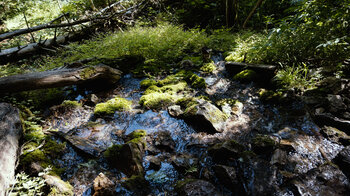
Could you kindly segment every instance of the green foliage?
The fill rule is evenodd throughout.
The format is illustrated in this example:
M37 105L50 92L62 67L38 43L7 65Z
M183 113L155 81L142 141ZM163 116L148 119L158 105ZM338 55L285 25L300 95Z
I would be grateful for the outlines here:
M282 90L304 90L312 88L314 88L318 81L320 81L321 77L319 74L310 74L309 68L308 68L306 64L303 64L303 66L296 66L286 67L278 71L274 79Z
M11 191L9 195L11 196L22 195L36 195L40 196L41 195L45 195L44 189L45 185L45 180L41 176L45 174L49 174L50 168L46 168L43 172L39 174L39 177L31 177L23 172L17 174L16 177L16 181L13 187L14 188L9 191Z
M83 44L79 43L70 44L70 50L64 51L60 58L53 59L51 62L55 67L63 64L63 62L72 62L81 59L90 58L93 56L100 58L116 58L127 55L143 56L146 60L146 64L137 71L140 72L150 72L153 74L160 74L161 70L168 69L178 62L185 56L187 51L199 51L205 44L207 40L207 36L203 33L194 30L192 31L185 31L180 27L166 23L162 23L155 27L142 27L138 26L130 28L127 31L119 32L105 36L101 36L93 40L87 41Z
M116 98L111 99L104 103L100 103L95 106L94 113L96 115L106 115L114 114L115 111L126 111L131 109L131 106L132 102L128 100L124 99L126 98L114 97Z

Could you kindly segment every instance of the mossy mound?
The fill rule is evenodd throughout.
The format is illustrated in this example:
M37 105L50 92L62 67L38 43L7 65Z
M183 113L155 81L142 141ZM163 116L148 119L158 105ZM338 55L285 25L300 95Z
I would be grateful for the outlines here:
M114 112L119 111L126 111L131 109L131 106L132 102L124 98L116 97L104 103L100 103L95 106L94 113L96 115L107 115L114 114Z
M141 80L140 87L141 85L141 89L147 89L149 87L157 84L158 83L154 80L148 79L146 79L142 81Z
M209 62L211 63L207 63L203 65L200 69L200 71L205 72L203 73L209 74L213 73L216 69L216 66L214 62Z
M282 92L280 91L275 92L277 91L275 91L263 89L260 89L258 93L259 93L259 96L260 100L264 101L265 102L275 102L273 103L279 102L283 100L283 98L285 98Z
M187 83L183 81L175 84L171 84L162 86L163 87L158 87L154 85L149 87L144 93L144 94L140 99L139 103L143 106L150 109L159 109L170 105L183 96L181 92L185 91L187 87Z
M248 82L256 80L258 75L257 74L255 71L249 69L245 69L247 70L244 70L237 74L233 77L234 80L238 80L244 82Z
M270 136L266 135L258 135L254 138L253 138L251 143L252 145L253 151L257 153L258 154L266 154L271 153L274 149L276 145L277 144L275 140L273 140Z

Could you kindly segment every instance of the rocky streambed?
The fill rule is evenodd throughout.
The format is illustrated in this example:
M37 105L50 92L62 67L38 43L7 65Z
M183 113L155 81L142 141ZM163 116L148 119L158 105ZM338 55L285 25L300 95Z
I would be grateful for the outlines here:
M66 145L58 154L50 155L56 168L63 168L60 177L71 184L74 194L79 195L235 195L347 195L349 188L350 138L344 129L340 130L328 124L313 122L318 116L309 108L313 106L303 100L277 94L270 90L262 89L255 77L251 77L249 71L244 71L235 76L226 71L225 63L219 54L212 58L215 69L212 73L189 73L185 71L174 71L173 75L156 80L134 78L131 74L125 74L116 87L111 90L94 93L88 92L71 98L83 104L73 106L61 105L52 107L44 126L46 133L50 133L52 141Z

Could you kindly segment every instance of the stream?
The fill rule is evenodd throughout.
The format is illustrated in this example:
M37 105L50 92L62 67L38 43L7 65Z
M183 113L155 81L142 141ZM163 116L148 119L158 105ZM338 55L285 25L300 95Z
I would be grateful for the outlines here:
M114 144L125 144L125 136L140 129L147 131L146 142L146 149L142 157L142 163L144 170L144 178L149 184L149 190L147 194L154 195L335 195L343 195L349 188L349 181L339 168L330 163L345 146L330 140L321 134L321 130L312 120L304 104L297 100L291 101L286 104L275 104L262 102L259 98L260 87L254 83L242 83L238 81L233 81L225 69L225 63L221 54L217 54L212 57L217 69L213 74L203 75L208 88L204 90L194 92L199 95L206 95L213 102L224 98L236 99L242 104L233 112L223 106L220 110L233 114L225 121L223 131L212 134L199 130L187 120L172 117L167 110L155 111L143 109L138 103L143 92L140 88L140 83L143 79L135 78L130 74L125 74L113 90L94 93L101 100L106 100L118 96L132 101L132 110L123 112L118 112L107 118L99 118L94 116L93 107L87 104L70 111L58 112L47 119L46 124L52 129L57 129L59 133L55 138L58 142L67 142L67 147L64 154L52 162L61 168L67 168L61 177L72 184L75 195L93 196L93 181L101 173L107 176L111 181L115 182L115 195L146 195L141 191L129 190L121 184L128 177L117 169L112 167L104 157L103 153L106 149ZM179 182L187 179L193 179L188 183L192 186L183 186L180 192L174 187ZM73 99L81 101L91 95L92 91L87 91L79 95L74 95ZM236 141L243 147L227 142L232 140Z

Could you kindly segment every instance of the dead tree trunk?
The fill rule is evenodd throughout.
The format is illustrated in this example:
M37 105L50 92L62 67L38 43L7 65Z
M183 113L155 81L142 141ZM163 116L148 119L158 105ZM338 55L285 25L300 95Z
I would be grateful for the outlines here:
M19 140L21 136L22 132L22 128L18 109L17 109L6 103L0 103L0 150L1 148L0 157L0 196L4 196L6 193L6 189L8 189L10 184L14 183L16 163L18 157L19 147Z
M260 7L261 3L262 5L263 0L258 0L254 7L253 8L244 22L242 27L244 28L242 29L246 28L246 26L248 22L255 12L258 7Z
M83 65L78 63L72 65L79 65L79 67L66 67L54 70L18 75L0 78L0 94L38 89L60 87L81 84L90 82L98 80L102 80L106 82L111 84L116 82L120 79L122 72L118 70L105 65L99 65L91 67L85 66L81 66Z

